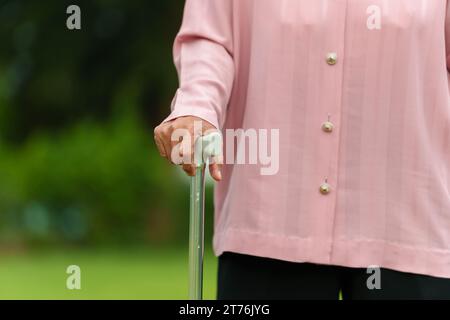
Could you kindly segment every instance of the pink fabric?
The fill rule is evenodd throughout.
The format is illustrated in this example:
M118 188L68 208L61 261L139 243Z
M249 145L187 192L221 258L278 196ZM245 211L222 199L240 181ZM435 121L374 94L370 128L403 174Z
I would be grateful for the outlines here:
M223 180L215 186L215 208L214 252L218 255L225 250L291 261L362 267L373 265L409 272L450 278L450 77L447 68L450 63L450 12L444 0L187 0L182 25L174 44L174 56L180 83L168 120L184 115L196 115L221 128L278 128L280 137L280 168L276 175L264 176L260 174L260 165L224 165ZM374 5L381 10L381 29L371 29L366 26ZM328 52L337 52L337 63L332 66L325 61ZM319 193L319 187L326 178L331 187L330 194ZM329 118L334 125L333 132L324 132L320 127Z

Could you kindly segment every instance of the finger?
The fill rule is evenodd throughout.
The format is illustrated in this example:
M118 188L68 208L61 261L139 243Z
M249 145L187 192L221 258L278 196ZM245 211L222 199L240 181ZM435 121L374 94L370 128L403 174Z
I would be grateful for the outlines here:
M222 175L221 171L222 165L221 164L213 163L209 165L209 169L210 173L214 180L219 181L221 181L222 177Z
M178 165L185 163L189 163L184 161L182 154L182 144L180 143L178 144L172 145L171 158L173 163L177 165Z
M172 148L171 144L170 137L168 138L163 138L161 141L162 145L163 144L166 156L169 162L174 163L172 160Z
M194 176L195 174L195 170L196 172L195 166L191 164L185 164L183 166L183 170L190 176Z
M155 143L157 147L158 151L161 156L166 158L167 156L164 146L161 141L159 137L155 135L154 137Z
M184 153L183 144L182 142L177 144L179 146L178 149L178 155L181 157L183 157Z
M188 164L192 164L191 157L191 135L188 129L184 129L178 128L173 131L173 136L171 139L172 157L172 161L176 163L175 158L182 158L182 163Z

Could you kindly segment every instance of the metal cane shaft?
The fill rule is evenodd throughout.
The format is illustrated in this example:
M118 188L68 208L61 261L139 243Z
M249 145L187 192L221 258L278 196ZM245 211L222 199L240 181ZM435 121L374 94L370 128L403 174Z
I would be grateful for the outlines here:
M202 300L203 278L203 266L204 244L204 203L205 181L205 164L197 167L195 176L191 178L190 199L190 220L189 243L189 300Z

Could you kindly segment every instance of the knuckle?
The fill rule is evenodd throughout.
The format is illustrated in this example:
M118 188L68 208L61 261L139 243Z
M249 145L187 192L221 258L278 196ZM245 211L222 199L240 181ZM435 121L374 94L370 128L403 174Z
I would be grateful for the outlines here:
M158 127L155 127L153 133L154 131L154 136L156 137L160 135L161 130L160 126L156 126Z
M182 122L179 121L179 119L176 120L170 123L170 127L173 131L174 130L178 128L182 127Z
M168 126L164 126L161 130L162 135L166 136L170 135L171 129L171 125L166 125Z
M167 133L169 133L175 130L176 130L177 127L175 123L171 122L173 123L170 123L166 126L165 131Z

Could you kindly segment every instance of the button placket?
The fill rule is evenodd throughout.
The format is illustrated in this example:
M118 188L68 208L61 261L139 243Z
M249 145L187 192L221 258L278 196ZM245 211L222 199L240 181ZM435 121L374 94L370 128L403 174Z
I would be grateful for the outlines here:
M339 55L339 62L336 54L336 66L329 68L335 71L333 80L335 89L335 94L328 102L333 114L333 123L332 134L325 137L332 141L330 148L331 155L327 175L327 180L331 181L331 190L329 206L330 224L326 227L330 228L327 233L331 236L329 261L333 261L334 249L336 244L334 241L337 224L340 218L337 211L338 189L340 186L338 182L340 155L340 144L343 109L345 102L344 89L345 85L346 71L344 67L345 63L344 58L347 59L349 58L343 54L347 51L345 47L347 32L347 18L349 7L349 2L345 0L336 4L336 8L339 13L339 17L335 26L335 33L339 35L332 40ZM333 128L335 123L338 128Z
M319 190L322 195L326 195L330 193L331 189L331 185L328 183L328 179L329 178L325 177L324 182L320 185ZM328 114L328 116L327 121L323 122L321 127L323 131L327 133L331 133L333 130L334 125L333 124L330 120L330 114Z
M327 120L322 123L321 126L322 131L328 134L332 133L334 129L334 124L330 121L331 116L328 112ZM336 65L338 61L338 56L337 52L329 52L326 56L326 60L327 64L331 67ZM330 193L331 189L331 185L328 181L328 177L326 177L323 182L319 187L319 191L322 195L326 195ZM332 74L340 76L342 69L338 68L333 70ZM333 161L333 155L330 156L330 167L328 168L327 175L331 174L330 173L330 168ZM329 142L331 144L335 143L331 139ZM326 138L329 139L331 138Z

